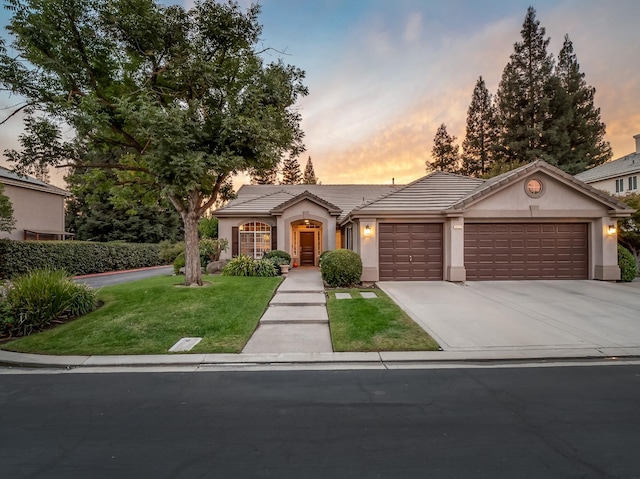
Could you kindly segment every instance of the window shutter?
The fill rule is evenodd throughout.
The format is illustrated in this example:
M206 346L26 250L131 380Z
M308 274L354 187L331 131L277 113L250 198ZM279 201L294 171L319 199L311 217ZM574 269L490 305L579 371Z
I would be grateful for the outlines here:
M238 245L239 247L239 236L238 227L233 226L235 227L232 227L232 257L234 257L238 256L239 250Z
M271 251L276 250L277 248L277 228L276 226L272 226L271 229Z

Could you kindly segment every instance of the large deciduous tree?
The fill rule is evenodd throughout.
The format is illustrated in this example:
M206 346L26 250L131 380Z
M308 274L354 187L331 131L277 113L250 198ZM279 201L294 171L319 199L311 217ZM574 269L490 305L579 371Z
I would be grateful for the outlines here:
M467 112L466 127L466 134L462 144L463 152L461 173L469 176L478 177L486 174L491 166L496 139L495 111L492 98L481 75L476 83L472 96L471 102Z
M434 142L431 154L432 158L432 162L426 161L426 167L427 171L437 171L454 173L458 173L460 168L460 163L459 146L455 144L456 137L448 134L445 124L443 122L439 127L434 138Z
M13 214L13 209L12 204L10 200L4 193L4 185L0 183L0 231L5 232L11 232L14 228L15 224L15 220Z
M47 135L54 146L46 162L55 166L68 164L78 169L105 169L115 171L119 186L135 184L160 193L178 210L184 226L187 285L202 284L198 246L198 219L216 202L223 183L237 171L272 169L285 154L299 154L303 149L300 116L293 106L301 95L307 95L303 71L280 62L265 64L258 48L261 30L258 20L260 7L255 5L243 12L236 3L221 4L211 0L197 1L192 9L161 5L152 0L64 0L6 0L13 15L7 30L15 37L8 52L5 44L0 45L0 86L25 99L24 110L27 120L25 136L37 142L43 129L54 129ZM28 168L33 159L14 151L12 158L19 167Z

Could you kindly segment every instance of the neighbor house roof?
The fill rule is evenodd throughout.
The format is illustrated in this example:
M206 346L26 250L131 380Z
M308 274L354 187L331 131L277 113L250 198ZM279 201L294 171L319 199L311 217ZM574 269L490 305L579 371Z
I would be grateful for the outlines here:
M574 177L586 183L590 183L598 181L640 172L640 152L636 152L626 156L590 169L576 175Z
M17 186L50 193L62 196L71 196L70 193L60 188L53 186L30 176L24 176L20 175L0 166L0 182L8 185Z
M298 196L307 193L324 201L323 206L330 210L336 208L340 210L338 220L340 221L355 208L367 202L400 188L393 185L244 185L237 191L237 198L215 212L215 216L266 216L271 215L272 209L276 211L286 202L295 203Z

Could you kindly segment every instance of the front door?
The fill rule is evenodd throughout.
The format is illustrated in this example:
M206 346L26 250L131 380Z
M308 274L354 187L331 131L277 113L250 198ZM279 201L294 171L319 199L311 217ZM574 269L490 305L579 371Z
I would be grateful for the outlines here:
M301 266L314 266L315 262L315 250L314 246L315 242L315 232L300 232L300 248L301 252L300 259Z

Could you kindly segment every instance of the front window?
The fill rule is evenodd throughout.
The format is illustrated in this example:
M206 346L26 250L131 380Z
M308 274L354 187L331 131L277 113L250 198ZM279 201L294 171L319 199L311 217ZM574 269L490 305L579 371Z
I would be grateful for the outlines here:
M239 234L240 254L247 255L257 259L263 258L264 253L271 251L271 226L267 224L259 222L249 222L239 226Z
M624 180L622 179L616 179L616 193L619 193L624 191Z
M633 176L628 178L628 189L631 190L637 190L637 176Z

